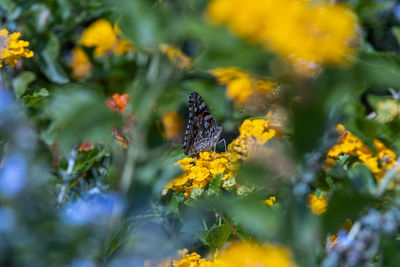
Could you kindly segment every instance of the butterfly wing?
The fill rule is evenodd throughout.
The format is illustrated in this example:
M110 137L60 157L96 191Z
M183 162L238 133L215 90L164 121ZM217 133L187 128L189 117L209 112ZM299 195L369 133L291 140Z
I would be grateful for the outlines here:
M199 94L192 92L189 97L189 119L184 138L184 143L183 148L186 155L196 154L202 151L209 150L217 142L220 135L222 131L222 127L218 127L209 110L206 104Z

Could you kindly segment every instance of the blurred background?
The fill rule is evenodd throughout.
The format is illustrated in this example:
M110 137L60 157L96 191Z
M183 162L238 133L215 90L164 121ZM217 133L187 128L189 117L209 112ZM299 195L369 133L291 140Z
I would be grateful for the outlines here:
M207 266L253 266L257 262L279 266L398 266L400 213L398 168L400 116L400 3L389 0L310 1L300 0L273 1L203 0L172 1L162 0L85 0L0 0L0 266L190 266ZM227 148L221 143L216 146L216 153L185 156L182 147L189 114L188 99L191 92L200 93L217 124L223 128L220 139L225 139ZM227 255L236 244L260 243L260 248L241 248L234 259ZM187 248L187 252L177 256L177 251Z

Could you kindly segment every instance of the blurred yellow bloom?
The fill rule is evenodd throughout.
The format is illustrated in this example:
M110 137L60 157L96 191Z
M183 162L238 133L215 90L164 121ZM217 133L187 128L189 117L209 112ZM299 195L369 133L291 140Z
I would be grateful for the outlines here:
M297 265L293 261L291 251L285 247L276 245L268 244L261 244L246 242L234 242L226 248L222 250L218 256L214 260L212 266L219 267L244 266L284 267L292 267Z
M176 110L168 113L163 117L162 121L163 129L164 127L166 137L171 140L175 140L177 141L180 139L182 131L183 123L183 119Z
M283 246L268 244L261 244L246 242L233 242L225 248L216 256L214 260L210 261L201 258L201 256L194 252L189 255L187 249L178 251L178 255L177 259L167 259L157 266L159 267L173 266L176 267L221 267L244 266L275 267L293 267L297 266L294 262L290 250Z
M72 51L72 55L70 63L70 65L72 69L72 76L76 79L81 79L88 75L91 71L92 67L92 65L87 55L82 49L78 47L74 47Z
M178 48L172 45L166 44L160 44L159 47L160 51L166 55L171 61L174 65L180 69L187 69L191 67L192 66L192 62L191 58L186 55Z
M94 22L87 28L83 31L80 42L87 47L94 47L94 57L100 57L110 52L116 54L120 54L125 53L134 49L134 48L130 41L126 39L121 38L117 35L121 32L117 26L113 28L110 22L104 19L99 19Z
M234 0L211 0L206 10L213 23L226 24L235 34L251 41L262 45L280 55L285 59L294 64L295 69L301 74L310 75L319 64L341 64L346 63L346 56L354 53L355 49L351 43L356 39L357 31L357 18L350 8L339 4L317 3L305 3L309 1L285 0L278 1L268 0L250 0L246 1Z
M309 194L308 196L309 206L310 207L313 214L320 215L326 212L327 208L327 198L326 196L322 196L318 197L317 196L313 194Z
M250 74L232 66L231 68L220 68L214 69L210 71L216 78L218 83L226 86L227 90L226 91L227 97L233 100L237 106L241 106L247 102L251 96L256 97L259 95L265 94L266 95L274 93L277 83L267 78L261 79L252 78Z
M22 33L16 32L9 35L8 31L5 29L0 30L0 31L0 68L2 68L4 64L8 64L10 67L14 67L18 61L18 59L25 57L25 58L29 58L33 57L34 53L26 47L30 46L28 41L18 40Z
M265 200L264 203L270 206L270 207L274 207L273 206L276 201L276 196L271 196L270 198Z
M239 128L240 136L231 142L228 147L228 153L234 152L238 153L240 159L246 159L253 150L262 145L268 142L273 137L277 136L277 132L272 125L272 120L258 119L254 119L252 120L246 119Z
M343 125L338 125L337 128L338 132L342 134L338 138L337 144L332 147L328 150L327 155L326 163L328 167L334 165L335 161L333 161L342 155L346 154L357 158L369 168L374 175L377 180L379 180L383 177L387 170L393 167L395 163L396 158L396 154L391 150L385 146L382 142L376 139L374 141L374 147L377 153L375 155L369 147L362 142L358 137L354 135L350 132L346 130Z

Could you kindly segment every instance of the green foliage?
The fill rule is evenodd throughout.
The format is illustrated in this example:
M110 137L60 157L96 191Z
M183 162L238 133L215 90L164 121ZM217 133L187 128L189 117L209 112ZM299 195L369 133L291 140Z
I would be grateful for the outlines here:
M394 230L385 228L391 221L382 215L388 211L399 212L399 178L397 174L375 177L368 165L353 154L342 155L335 159L333 166L326 167L326 151L338 142L339 133L334 128L340 122L376 155L375 140L379 140L398 157L400 150L400 113L384 123L378 119L381 102L390 100L399 103L400 75L400 20L396 1L350 0L346 2L353 7L360 21L360 30L357 44L358 54L348 59L351 64L339 67L325 66L317 76L305 78L291 73L277 55L256 44L242 39L224 27L211 24L205 13L207 1L196 0L184 1L126 0L110 1L46 0L0 0L1 29L22 33L21 39L30 42L29 48L35 53L34 57L21 60L14 68L4 67L0 69L0 266L142 266L147 259L156 261L175 256L177 250L185 248L205 256L224 249L225 245L236 240L280 244L290 248L299 266L321 266L331 254L325 238L337 233L348 218L362 230L354 233L354 243L367 226L363 219L373 209L383 216L385 224L375 224L374 232L383 234L376 241L377 253L362 263L380 266L398 266L398 223ZM281 128L283 136L270 141L247 161L239 161L236 177L226 179L219 173L204 186L194 187L189 194L165 189L168 182L183 173L174 163L183 158L182 141L185 124L175 138L168 138L163 119L168 112L177 111L186 123L188 116L187 97L193 91L198 92L206 102L214 118L224 128L222 136L228 144L239 135L239 127L246 118L264 118L268 111L282 115ZM222 67L237 67L257 77L271 76L278 84L277 103L262 103L261 107L236 105L209 70ZM84 47L80 40L83 31L101 17L122 29L117 37L131 42L135 48L125 53L117 54L111 51L100 57L93 56L94 47ZM90 63L90 70L81 80L74 76L72 62L74 47L82 48ZM170 44L179 49L190 59L191 66L183 68L161 50L159 44ZM328 199L327 211L321 215L312 214L307 196L311 193ZM130 95L125 112L114 112L108 107L114 93ZM277 202L271 207L264 202L271 196L276 196ZM384 166L390 158L382 156L378 161L378 168ZM389 181L380 195L376 193L383 181ZM216 151L223 152L221 144Z

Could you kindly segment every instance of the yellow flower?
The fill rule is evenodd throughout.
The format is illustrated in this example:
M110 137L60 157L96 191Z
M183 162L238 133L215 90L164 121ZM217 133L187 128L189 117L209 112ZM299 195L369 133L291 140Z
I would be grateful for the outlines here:
M270 207L274 207L273 206L276 201L276 196L271 196L270 198L265 200L264 203L270 206Z
M171 61L172 63L180 69L187 69L191 67L192 66L192 62L191 58L186 55L178 48L172 45L166 44L160 44L159 47L160 51L166 55Z
M92 67L92 65L87 55L82 49L78 47L74 47L72 51L72 57L70 63L71 68L72 66L72 76L76 79L81 79L88 75L91 71Z
M355 135L345 129L343 125L337 125L337 131L341 134L338 139L337 144L330 148L327 153L327 158L325 162L328 167L334 165L334 160L341 156L341 155L346 154L358 158L361 162L367 166L374 175L377 180L379 180L383 177L387 170L391 168L395 164L396 154L391 150L386 147L383 143L376 139L374 141L374 146L377 153L376 155Z
M212 266L211 263L201 258L201 256L195 252L188 254L188 249L178 250L178 257L175 259L167 259L156 266L159 267L172 267L170 266L177 267L205 267Z
M166 137L171 140L178 140L180 139L183 125L183 120L182 118L177 111L173 111L168 113L163 117L162 121L163 127L165 131Z
M256 97L260 95L269 95L273 93L277 84L271 80L267 78L259 79L253 78L250 74L243 71L238 68L233 67L229 68L220 68L214 69L210 71L216 78L218 83L227 87L226 93L227 97L233 100L237 106L241 106L245 104L251 104L246 102L248 102L251 96Z
M272 124L272 119L264 120L266 119L256 119L252 120L246 119L239 128L240 136L234 140L228 146L228 151L229 153L233 152L238 153L239 157L243 159L246 159L251 151L256 149L257 147L266 143L272 138L277 136L277 132L275 129L276 125Z
M87 28L83 31L80 42L87 47L95 47L94 52L94 57L100 57L110 52L117 54L125 53L134 49L133 45L128 40L117 37L120 32L119 28L117 26L113 28L111 24L107 20L103 19L99 19L94 22Z
M8 64L10 67L14 67L18 60L19 59L24 57L29 58L33 57L34 53L28 49L29 43L28 41L18 40L22 33L16 32L9 35L7 29L2 29L0 32L0 68L2 68L4 64Z
M356 39L357 31L357 17L349 7L338 4L316 3L309 4L305 1L289 0L276 1L268 0L250 0L246 1L234 0L211 0L207 8L207 12L212 22L226 25L236 34L252 42L258 43L273 51L292 64L301 74L310 75L321 64L342 64L346 62L346 56L354 53L354 47L350 43Z
M308 196L309 206L310 207L313 214L320 215L326 212L327 208L327 198L326 196L322 196L318 197L317 196L313 194L309 194Z
M222 250L218 256L214 260L212 266L216 267L245 266L263 266L267 267L271 266L276 267L286 267L297 266L293 261L291 252L285 247L277 245L267 244L261 244L246 242L234 242L226 248Z
M226 152L215 154L216 158L214 160L214 153L204 152L200 152L197 158L187 157L174 163L182 169L184 173L167 184L163 191L163 195L167 193L169 189L176 191L184 192L186 197L190 197L193 188L204 188L217 174L221 173L224 180L233 177L236 172L237 166L236 162L238 157L232 157L229 153L229 158Z
M191 168L187 176L188 178L196 180L201 182L202 181L207 178L210 174L210 172L207 168L196 166L195 166Z
M135 50L135 48L132 44L130 40L124 39L117 39L117 41L113 49L113 53L116 55L119 55L127 53Z
M295 267L296 265L293 260L290 250L283 246L268 244L261 244L246 242L234 242L225 248L216 256L214 260L210 261L201 258L201 256L194 252L189 255L187 249L178 251L178 255L177 259L168 259L163 261L158 267L174 266L175 267L220 267L243 266L288 267Z

